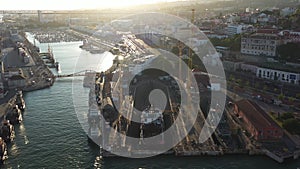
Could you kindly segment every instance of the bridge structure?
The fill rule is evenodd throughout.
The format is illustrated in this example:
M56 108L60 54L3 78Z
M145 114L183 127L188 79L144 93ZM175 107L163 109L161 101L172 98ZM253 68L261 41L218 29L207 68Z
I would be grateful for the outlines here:
M97 72L93 70L83 70L78 72L67 74L60 74L53 76L56 78L64 78L69 77L84 76L92 76L96 74Z

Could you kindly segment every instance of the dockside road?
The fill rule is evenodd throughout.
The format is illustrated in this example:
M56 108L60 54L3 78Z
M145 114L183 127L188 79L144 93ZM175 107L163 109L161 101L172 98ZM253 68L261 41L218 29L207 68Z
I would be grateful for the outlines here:
M41 58L39 54L36 50L34 46L26 39L24 42L25 46L27 47L28 51L30 54L34 63L34 65L30 67L27 67L26 72L28 78L26 88L25 86L24 91L31 91L35 90L42 89L52 86L54 82L54 75L49 68L44 62Z
M2 55L1 60L3 64L4 68L4 77L5 91L4 97L0 101L0 120L14 104L12 101L17 91L18 90L22 90L26 92L41 89L46 88L54 84L54 76L50 69L47 66L40 57L38 52L37 52L35 47L26 39L25 34L22 35L19 35L23 41L22 41L24 48L30 57L28 62L24 62L18 53L18 49L17 44L14 40L6 40L5 43L6 48L2 49ZM10 77L13 72L19 72L25 80L24 86L17 86L9 84ZM6 39L10 39L7 36Z
M91 36L88 35L72 29L68 30L67 32L73 36L80 38L83 40L86 39L90 40L89 41L92 45L97 47L103 50L103 52L106 51L108 51L114 47L114 43L107 42L98 38Z

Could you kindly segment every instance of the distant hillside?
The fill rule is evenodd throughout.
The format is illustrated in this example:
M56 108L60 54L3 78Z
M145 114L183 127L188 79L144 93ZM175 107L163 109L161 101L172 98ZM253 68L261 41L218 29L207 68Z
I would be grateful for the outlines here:
M273 7L277 7L281 8L283 7L299 5L300 4L300 0L199 0L187 0L185 1L181 1L165 3L166 6L170 5L177 6L187 5L200 4L206 4L205 7L207 4L211 4L209 6L210 8L217 7L237 7L235 6L242 7L262 8Z

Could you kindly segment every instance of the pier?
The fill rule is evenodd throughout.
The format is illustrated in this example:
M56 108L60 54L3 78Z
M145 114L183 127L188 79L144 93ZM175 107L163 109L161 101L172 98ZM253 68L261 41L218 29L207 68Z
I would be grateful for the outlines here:
M52 68L56 67L56 61L54 57L53 52L50 46L48 44L48 52L45 52L39 53L39 56L43 59L45 59L48 60L44 62L51 64L50 67L48 64L48 67Z
M53 76L56 78L62 78L71 77L80 76L84 76L95 75L96 73L96 71L92 70L85 70L81 71L73 73L67 74L61 74Z

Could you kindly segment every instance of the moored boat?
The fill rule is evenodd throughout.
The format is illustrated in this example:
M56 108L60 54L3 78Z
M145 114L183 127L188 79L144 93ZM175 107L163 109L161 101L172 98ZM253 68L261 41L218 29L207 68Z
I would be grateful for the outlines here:
M18 91L16 95L16 104L21 111L24 111L26 106L25 104L25 100L24 102L22 91Z
M55 62L54 65L58 73L59 72L60 74L61 71L59 62Z

